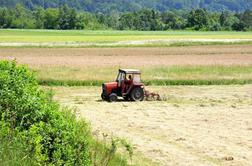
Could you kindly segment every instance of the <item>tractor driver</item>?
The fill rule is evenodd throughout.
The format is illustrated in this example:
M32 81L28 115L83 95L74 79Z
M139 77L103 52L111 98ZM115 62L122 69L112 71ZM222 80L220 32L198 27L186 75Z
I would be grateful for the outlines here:
M131 85L133 81L132 76L133 75L129 75L128 77L129 78L125 80L125 84L130 85Z
M125 88L125 92L127 92L129 90L133 83L132 75L130 75L129 74L128 79L125 80L125 86L126 84Z
M128 80L126 76L124 82L122 85L122 94L128 93L127 92L130 88L133 82L132 76L130 75L129 74L128 78Z
M128 79L128 83L131 84L133 80L132 79L132 75L129 75Z

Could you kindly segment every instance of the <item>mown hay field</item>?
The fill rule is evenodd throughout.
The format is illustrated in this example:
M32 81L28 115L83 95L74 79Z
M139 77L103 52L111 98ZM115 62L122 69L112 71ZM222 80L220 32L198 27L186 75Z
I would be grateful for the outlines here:
M241 166L250 165L252 161L252 107L252 85L234 85L230 86L184 86L162 87L147 87L148 90L160 93L164 101L146 101L138 103L126 102L109 103L100 100L101 87L52 87L56 92L55 100L59 101L63 105L72 106L78 109L78 115L86 118L90 121L94 131L98 130L108 134L125 138L131 142L134 148L133 163L138 161L139 154L152 161L150 165L190 165L239 165ZM143 163L139 165L147 165L147 163Z

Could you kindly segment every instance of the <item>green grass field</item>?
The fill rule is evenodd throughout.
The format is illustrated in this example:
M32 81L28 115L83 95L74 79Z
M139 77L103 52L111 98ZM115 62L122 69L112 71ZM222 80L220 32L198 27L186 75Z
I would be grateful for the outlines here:
M64 31L56 30L0 30L0 43L9 42L29 42L33 43L50 42L63 42L96 43L105 43L125 41L153 40L166 40L173 39L171 40L190 39L252 39L252 32L207 32L185 31L160 31L154 32L146 31L148 32L136 31L99 31L77 30L68 30Z

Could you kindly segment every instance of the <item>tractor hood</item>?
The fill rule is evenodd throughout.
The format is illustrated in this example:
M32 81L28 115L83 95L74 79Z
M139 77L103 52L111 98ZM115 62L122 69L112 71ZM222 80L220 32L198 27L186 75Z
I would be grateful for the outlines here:
M117 88L118 84L117 82L108 82L110 83L105 83L105 86L108 88Z
M111 95L111 93L113 90L118 88L118 83L116 82L112 82L108 83L104 83L103 86L103 95L108 96L110 93Z

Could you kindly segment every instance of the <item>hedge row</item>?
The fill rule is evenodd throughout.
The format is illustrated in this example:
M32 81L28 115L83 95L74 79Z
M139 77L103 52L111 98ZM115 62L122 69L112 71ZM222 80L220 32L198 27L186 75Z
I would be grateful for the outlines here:
M145 80L143 81L145 85L150 86L160 86L179 85L237 85L252 84L252 79L220 79L216 80ZM100 86L106 81L96 80L57 80L49 79L47 80L39 80L39 84L41 85L50 86Z

